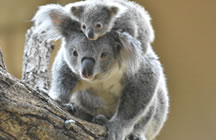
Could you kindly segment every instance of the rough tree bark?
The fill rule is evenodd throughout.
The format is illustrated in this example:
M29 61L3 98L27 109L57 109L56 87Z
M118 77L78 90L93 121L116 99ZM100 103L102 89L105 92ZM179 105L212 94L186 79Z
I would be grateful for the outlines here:
M34 33L34 27L33 27L27 31L26 35L26 39L24 52L23 61L22 80L24 80L26 84L27 84L34 87L32 88L36 88L40 90L49 90L50 80L49 66L51 54L54 48L54 46L51 41L44 40L45 35L46 37L45 30L43 34Z
M53 48L51 42L44 41L42 36L37 34L33 33L34 28L32 28L27 32L26 39L26 44L24 54L23 71L22 76L23 80L19 80L7 72L2 57L1 50L0 53L0 140L83 140L104 139L105 135L106 135L105 128L101 126L84 121L74 117L68 112L63 110L61 106L56 103L51 99L45 93L49 87L49 73L48 69L50 56ZM65 120L73 120L73 122L70 129L65 129Z
M0 67L5 70L6 70L6 67L3 60L3 56L0 48Z

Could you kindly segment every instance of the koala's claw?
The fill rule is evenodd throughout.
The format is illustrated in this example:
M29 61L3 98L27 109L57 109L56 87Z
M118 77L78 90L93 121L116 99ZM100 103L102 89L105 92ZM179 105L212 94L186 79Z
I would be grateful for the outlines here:
M67 104L62 104L63 108L69 112L73 114L75 113L77 109L76 108L74 104L69 103Z
M123 137L121 133L120 134L117 130L115 131L108 131L108 134L106 140L125 140L121 138Z
M121 35L123 32L123 30L118 30L117 29L116 34Z
M127 140L143 140L138 137L132 134L128 136L130 137L127 138Z
M107 130L107 135L106 140L124 140L123 129L124 128L120 125L118 124L120 123L114 122L107 122L106 125L105 125L108 131Z
M103 115L99 115L101 114L98 115L94 117L93 116L92 122L95 123L102 125L105 125L107 123L108 119Z

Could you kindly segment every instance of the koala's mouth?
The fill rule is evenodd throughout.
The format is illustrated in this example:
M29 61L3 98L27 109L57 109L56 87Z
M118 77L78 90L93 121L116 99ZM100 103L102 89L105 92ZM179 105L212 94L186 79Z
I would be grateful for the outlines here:
M86 35L89 40L97 40L100 36L98 34L94 33L87 33Z
M93 38L89 37L87 38L90 40L97 40L99 38L95 37L91 37Z
M81 66L81 71L80 75L81 73L81 78L84 80L89 80L87 81L92 80L93 80L95 76L94 72L95 60L92 58L86 58L86 57L82 59Z
M89 81L93 81L95 76L93 75L89 76L84 75L83 74L81 78L84 80Z

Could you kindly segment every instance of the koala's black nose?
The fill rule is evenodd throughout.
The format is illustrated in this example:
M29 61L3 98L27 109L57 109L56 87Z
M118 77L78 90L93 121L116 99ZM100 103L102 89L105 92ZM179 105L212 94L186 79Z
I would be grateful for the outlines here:
M93 73L94 69L95 61L93 58L84 58L81 60L81 64L82 70L81 68L82 76L87 79L91 79L93 77Z
M94 37L95 39L94 35L95 37L94 30L90 28L89 30L88 28L87 35L88 39L93 40L95 40Z

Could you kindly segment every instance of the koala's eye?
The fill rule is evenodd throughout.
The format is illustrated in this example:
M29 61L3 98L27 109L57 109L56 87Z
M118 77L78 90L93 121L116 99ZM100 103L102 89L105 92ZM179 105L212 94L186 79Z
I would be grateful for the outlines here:
M84 23L82 26L83 31L84 30L86 29L86 25Z
M76 58L78 55L78 54L76 50L74 52L73 50L73 54Z
M100 57L102 61L104 59L107 57L107 54L103 52L103 54L102 52Z
M97 23L96 26L97 29L101 29L103 26L101 23Z

